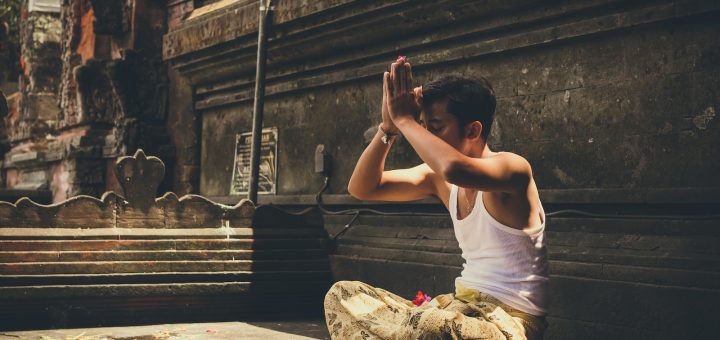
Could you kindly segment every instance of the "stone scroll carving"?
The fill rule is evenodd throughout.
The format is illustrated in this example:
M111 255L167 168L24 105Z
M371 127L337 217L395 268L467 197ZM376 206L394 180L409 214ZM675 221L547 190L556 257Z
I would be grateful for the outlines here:
M38 204L25 197L14 203L0 201L0 228L245 228L250 227L255 210L255 206L251 201L244 199L234 206L220 204L198 195L186 195L179 198L176 194L169 192L158 198L154 195L164 175L165 166L159 158L147 155L140 149L132 156L123 157L117 160L115 171L124 193L106 192L99 199L91 196L80 195L61 202L49 205Z

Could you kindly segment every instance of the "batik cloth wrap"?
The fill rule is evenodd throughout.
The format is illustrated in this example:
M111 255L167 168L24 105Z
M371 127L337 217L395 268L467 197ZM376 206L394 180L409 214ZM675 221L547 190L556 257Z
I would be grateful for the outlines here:
M332 339L511 339L515 340L524 339L534 340L541 339L547 325L545 318L522 312L503 303L488 294L460 285L456 285L456 292L437 296L430 301L419 306L414 306L412 302L385 290L357 281L340 281L333 285L326 295L324 300L326 324Z

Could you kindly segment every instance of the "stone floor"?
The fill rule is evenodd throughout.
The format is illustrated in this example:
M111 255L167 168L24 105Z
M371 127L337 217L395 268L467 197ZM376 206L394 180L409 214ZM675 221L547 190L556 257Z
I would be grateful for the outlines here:
M0 332L0 340L11 339L64 340L154 340L177 339L282 339L302 340L309 339L330 339L323 320L307 320L305 321L275 321L241 322L198 323L178 324L168 324L116 327L65 329Z

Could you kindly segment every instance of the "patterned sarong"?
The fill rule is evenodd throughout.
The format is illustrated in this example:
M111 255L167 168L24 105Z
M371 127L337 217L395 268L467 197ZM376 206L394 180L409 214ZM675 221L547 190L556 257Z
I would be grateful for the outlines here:
M411 302L385 290L356 281L339 281L326 294L324 303L326 323L332 339L514 339L542 339L546 324L544 317L533 316L510 307L489 295L478 291L460 286L456 287L456 293L440 295L418 307L414 306Z

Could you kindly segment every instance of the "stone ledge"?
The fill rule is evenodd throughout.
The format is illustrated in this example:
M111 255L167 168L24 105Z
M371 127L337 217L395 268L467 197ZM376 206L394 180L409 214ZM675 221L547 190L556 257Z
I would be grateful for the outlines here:
M160 296L207 295L242 294L267 292L267 293L284 291L287 287L287 282L269 282L259 285L249 282L204 282L201 283L140 284L79 285L71 286L62 285L48 286L30 286L4 287L0 288L0 299L7 301L17 299L27 300L31 298L36 299L41 299L63 297L67 298L74 297L112 297L116 296L131 297L146 297L155 295ZM313 288L318 289L321 283L327 284L327 282L298 282L297 285L303 288Z
M89 225L84 228L49 228L41 226L20 228L3 226L0 230L0 239L109 239L116 238L135 239L148 238L152 239L175 238L221 238L232 239L236 238L306 236L322 236L323 232L317 228L294 228L290 226L286 228L234 228L209 225L203 228L184 228L180 226L171 229L162 227L152 228L108 228L104 227L94 228Z
M198 272L205 271L214 272L237 271L269 271L305 270L314 271L324 270L328 268L328 259L308 259L298 260L294 259L274 260L222 260L172 261L151 260L141 261L90 261L68 262L40 262L18 263L0 263L0 273L15 275L77 274L141 273L150 272Z
M720 203L720 188L708 187L700 188L613 188L609 189L599 188L575 189L540 189L539 193L543 204L624 204L628 203L647 204L659 204L674 203L685 204L708 203ZM361 206L376 205L390 206L395 205L437 205L442 203L435 196L420 200L405 202L361 201L347 194L327 194L322 196L323 202L327 205L357 205ZM259 204L292 205L315 205L315 195L276 195L262 194L257 196ZM227 204L234 204L240 201L245 196L209 196L208 198L216 202Z
M248 250L287 249L291 248L302 249L325 248L326 240L310 237L306 238L295 237L291 238L252 239L232 238L200 238L166 239L116 239L84 240L80 239L64 240L0 240L0 251L97 251L101 250L110 251L154 251L171 249L180 251L185 250Z
M204 272L172 272L138 273L78 274L17 275L0 275L0 285L5 287L10 286L33 286L56 285L91 285L114 284L151 284L219 282L265 282L273 280L284 280L323 281L328 282L332 274L328 271L305 271L226 271Z
M518 22L506 20L502 13L497 18L488 18L470 27L465 23L442 29L431 35L432 39L423 39L409 36L400 48L398 42L385 39L376 39L361 49L343 48L343 62L331 57L317 59L317 55L330 56L338 54L325 52L304 56L310 50L293 45L290 34L283 36L271 45L269 54L275 56L269 62L267 95L269 96L366 78L377 75L398 50L416 51L412 59L416 68L430 67L435 64L493 54L575 38L691 16L710 13L719 10L718 6L693 7L685 2L636 5L614 8L611 1L588 1L561 8L528 10L520 1L511 4L522 10L516 14ZM197 57L185 62L172 60L176 67L192 80L200 97L195 105L197 109L202 110L218 106L240 103L252 99L254 79L250 73L254 67L255 50L248 46L243 50L224 51L212 50L212 58ZM432 45L447 44L460 39L464 42L451 48L440 56L435 53L422 53ZM328 36L309 45L338 48ZM589 18L586 13L590 8L600 14ZM480 12L469 12L464 15L488 15L481 10L475 9ZM217 80L221 74L223 79L228 79L228 74L239 75L230 80ZM350 64L354 65L352 71L342 67ZM292 60L303 59L302 67ZM567 21L574 17L578 22ZM233 49L238 46L222 47ZM614 12L607 13L611 7ZM336 34L345 37L342 32ZM335 31L327 30L324 34Z

